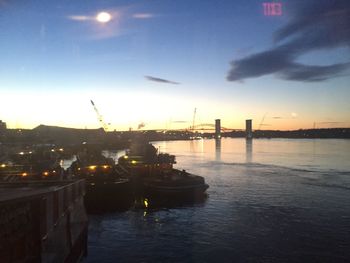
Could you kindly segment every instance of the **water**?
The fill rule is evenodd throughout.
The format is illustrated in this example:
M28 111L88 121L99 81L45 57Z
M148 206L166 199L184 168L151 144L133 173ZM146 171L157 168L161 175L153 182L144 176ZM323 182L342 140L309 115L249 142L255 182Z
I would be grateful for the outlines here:
M208 190L209 197L204 203L190 206L149 211L133 209L123 213L90 216L88 255L85 262L350 262L350 140L315 140L261 139L248 143L243 139L222 139L221 141L209 140L162 142L155 143L161 152L168 152L177 155L177 167L205 177L206 181L210 186Z

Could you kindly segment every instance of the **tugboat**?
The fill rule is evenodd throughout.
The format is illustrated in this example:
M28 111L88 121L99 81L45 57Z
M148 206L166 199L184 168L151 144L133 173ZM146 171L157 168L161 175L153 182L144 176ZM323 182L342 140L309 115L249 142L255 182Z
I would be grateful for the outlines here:
M104 157L99 150L88 150L86 149L76 155L77 160L73 162L68 170L73 178L81 179L85 179L86 183L86 194L84 199L85 207L89 213L94 213L118 211L124 211L131 207L133 203L133 198L131 184L130 180L124 176L119 174L115 170L115 163L113 159Z
M64 176L64 170L60 164L59 156L48 150L39 148L40 149L25 150L18 153L11 154L6 162L1 163L0 168L0 180L9 182L16 181L41 180L62 180Z
M158 153L156 148L150 143L133 144L127 154L118 159L118 170L127 174L131 177L137 194L142 196L147 199L160 200L168 203L170 201L175 204L184 201L194 202L203 200L205 197L205 192L208 187L203 177L189 173L184 170L181 171L172 167L176 163L175 156L165 153Z

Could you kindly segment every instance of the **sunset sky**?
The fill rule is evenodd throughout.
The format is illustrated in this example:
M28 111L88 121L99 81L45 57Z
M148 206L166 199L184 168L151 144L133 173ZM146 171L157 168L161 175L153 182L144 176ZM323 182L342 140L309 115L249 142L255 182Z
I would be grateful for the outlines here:
M318 127L350 127L350 28L350 1L315 0L265 1L253 0L219 1L159 0L152 1L60 0L35 0L20 1L0 0L0 119L6 122L9 128L33 128L40 124L82 128L96 128L101 127L89 99L94 101L106 123L110 123L110 130L137 129L138 123L145 122L145 129L182 128L191 126L194 108L197 108L196 123L214 123L214 119L221 118L223 127L243 129L246 119L253 119L254 129L296 129ZM264 3L281 3L282 15L264 15ZM96 16L101 12L106 12L111 16L109 21L97 21Z

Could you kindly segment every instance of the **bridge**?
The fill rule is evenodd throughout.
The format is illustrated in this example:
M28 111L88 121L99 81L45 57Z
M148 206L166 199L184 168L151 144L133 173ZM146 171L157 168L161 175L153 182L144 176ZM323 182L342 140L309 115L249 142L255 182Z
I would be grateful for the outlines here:
M192 126L185 130L202 131L214 131L216 130L216 126L215 124L207 123L202 123L204 124L199 124L192 127ZM221 126L220 128L221 132L241 131L245 130L244 129L240 129L232 128L223 127Z

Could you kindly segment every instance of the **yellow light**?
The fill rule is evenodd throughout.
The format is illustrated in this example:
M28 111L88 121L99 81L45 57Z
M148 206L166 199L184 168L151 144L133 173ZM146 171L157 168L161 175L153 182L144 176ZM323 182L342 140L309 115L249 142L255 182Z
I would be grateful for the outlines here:
M65 150L62 148L60 148L59 151L63 152Z
M131 162L132 164L136 164L138 162L136 160L132 160Z
M103 165L103 168L106 169L110 166L107 165Z
M144 204L145 208L148 208L149 202L148 204L148 199L144 199Z
M43 173L44 176L48 176L49 175L49 171L48 173L47 171Z
M97 14L96 19L97 21L101 23L105 23L109 22L112 18L112 17L109 13L105 12L101 12Z
M80 171L82 169L80 167L76 170Z
M1 164L1 167L4 168L7 166L5 164Z
M22 172L22 177L26 177L28 175L25 171L23 174Z
M95 170L96 169L96 165L91 165L93 166L89 166L90 171L91 170Z
M126 155L125 154L124 159L128 159L128 156Z

